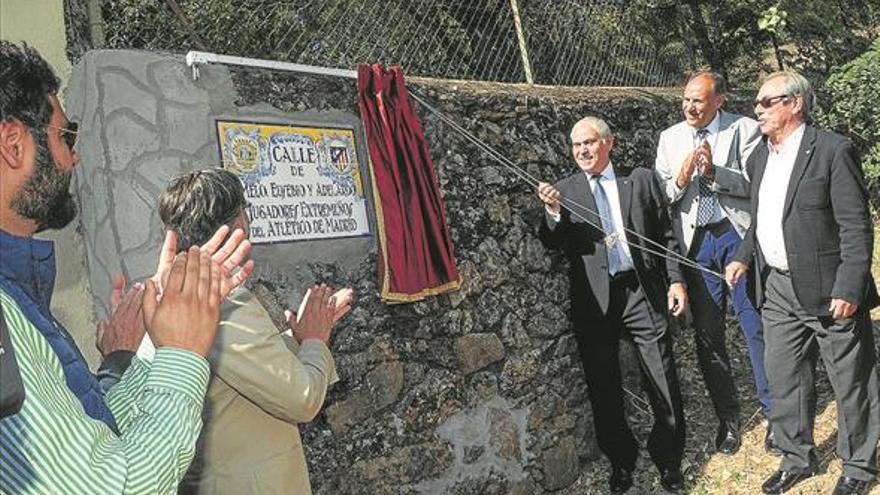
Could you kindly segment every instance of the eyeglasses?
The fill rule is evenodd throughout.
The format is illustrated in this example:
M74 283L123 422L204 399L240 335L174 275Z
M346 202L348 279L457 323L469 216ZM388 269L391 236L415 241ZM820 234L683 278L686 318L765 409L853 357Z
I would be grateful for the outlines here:
M70 150L73 150L77 140L79 131L78 130L78 124L75 122L67 122L66 127L55 126L51 124L47 124L47 127L55 129L59 131L63 140Z
M766 97L754 100L754 106L759 106L766 109L771 107L778 102L793 95L786 94L770 97Z

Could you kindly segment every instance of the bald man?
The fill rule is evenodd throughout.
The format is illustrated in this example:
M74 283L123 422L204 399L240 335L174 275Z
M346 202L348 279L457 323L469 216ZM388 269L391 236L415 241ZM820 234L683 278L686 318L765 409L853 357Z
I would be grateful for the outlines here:
M667 310L678 316L687 307L687 297L679 264L674 258L659 256L640 248L645 247L656 253L659 245L677 254L678 246L668 217L665 197L657 180L648 168L635 168L626 176L610 164L610 154L615 139L608 125L598 118L584 117L571 130L572 153L579 170L554 185L539 183L538 197L545 203L546 214L540 230L541 239L547 247L562 249L568 256L572 320L588 385L598 445L611 462L610 492L617 494L626 492L633 484L632 474L638 454L638 444L626 421L618 356L620 339L624 337L635 347L643 380L654 414L654 424L647 445L651 457L658 469L662 487L675 492L684 488L680 467L685 441L685 429L678 381L667 324ZM647 245L647 238L655 244Z
M688 257L710 272L720 272L731 262L750 224L749 203L749 179L744 166L746 159L756 147L761 135L756 120L724 111L726 84L723 76L710 72L697 72L690 77L682 96L682 111L684 120L662 132L658 144L655 169L671 207L679 242ZM770 418L771 402L764 365L764 345L761 318L747 294L747 280L742 280L731 290L719 276L701 270L685 269L699 365L719 422L715 443L718 452L729 455L736 453L741 445L740 424L741 406L726 346L726 309L730 301L738 318L749 353L757 397L765 417ZM772 429L767 427L764 447L770 453L778 453Z

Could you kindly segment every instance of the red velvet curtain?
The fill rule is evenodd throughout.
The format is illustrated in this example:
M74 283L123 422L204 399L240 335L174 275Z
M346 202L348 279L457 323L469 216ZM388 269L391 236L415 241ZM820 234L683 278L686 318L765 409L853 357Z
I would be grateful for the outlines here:
M445 207L439 191L435 170L421 125L408 97L402 70L397 65L387 69L378 64L358 66L358 100L369 146L374 197L377 208L379 243L379 280L382 298L389 302L409 302L423 299L428 296L458 289L459 281L451 239L446 222Z

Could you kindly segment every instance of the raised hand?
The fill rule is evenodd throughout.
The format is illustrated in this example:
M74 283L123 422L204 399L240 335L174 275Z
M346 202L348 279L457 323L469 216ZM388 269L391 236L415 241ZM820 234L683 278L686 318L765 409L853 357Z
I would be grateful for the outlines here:
M538 196L541 201L544 202L548 210L555 214L559 214L561 209L560 205L561 195L558 190L548 183L543 182L539 182L538 187Z
M205 252L216 262L220 264L221 270L221 297L225 298L234 289L244 283L252 272L254 267L253 259L245 261L252 247L251 243L246 239L243 230L237 229L229 235L229 227L223 224L215 233L200 249ZM164 286L163 282L174 259L177 249L177 237L174 231L168 230L161 251L156 273L152 278L158 285L160 296ZM236 270L240 265L240 269Z
M711 180L714 179L714 167L712 159L712 151L707 139L703 139L698 149L699 157L698 163L700 170L700 174L704 177Z
M334 293L331 297L334 302L334 312L332 322L335 324L351 310L353 300L354 292L352 288L343 288ZM299 315L303 314L305 306L311 294L311 287L303 297L297 311L289 310L284 311L287 323L291 329L294 329L299 319Z
M147 281L143 302L143 309L145 325L152 341L156 347L173 347L191 351L206 357L216 336L219 318L222 278L220 264L212 260L207 252L200 252L199 248L194 246L186 253L182 253L176 257L171 266L160 302L157 302L158 286L153 279Z
M691 151L686 156L679 170L679 173L676 179L676 185L680 188L684 188L691 182L693 174L697 167L700 155L695 151Z
M125 350L133 352L137 350L146 331L142 307L144 291L142 284L136 284L125 292L126 278L119 273L113 279L111 295L111 313L107 318L99 322L97 329L96 346L104 357L115 351Z
M338 312L335 296L331 296L330 289L324 284L319 284L309 289L303 299L299 311L295 314L290 311L285 312L288 322L292 329L294 338L300 343L306 340L313 339L319 340L326 344L329 339L334 323L350 309L350 299L347 305L343 304Z

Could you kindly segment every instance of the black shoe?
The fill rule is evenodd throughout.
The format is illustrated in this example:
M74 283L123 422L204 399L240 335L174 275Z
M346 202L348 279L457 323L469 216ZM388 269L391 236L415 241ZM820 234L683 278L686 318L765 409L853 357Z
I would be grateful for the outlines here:
M741 445L741 438L738 424L731 421L722 421L717 433L715 445L718 452L727 455L733 455L738 451Z
M612 466L612 473L609 482L611 493L616 495L625 493L628 490L633 486L633 482L632 471L628 469L620 467Z
M669 469L660 469L660 484L666 491L677 493L683 489L684 485L684 479L681 470L678 468L673 468Z
M765 481L762 485L762 491L766 494L781 494L792 488L795 484L816 474L816 471L810 471L802 473L782 470L778 470Z
M838 480L832 495L863 495L867 493L871 481L861 480L845 476L841 476Z
M776 456L781 456L783 452L776 442L775 434L773 432L772 427L768 424L765 435L764 444L764 448L767 453Z

